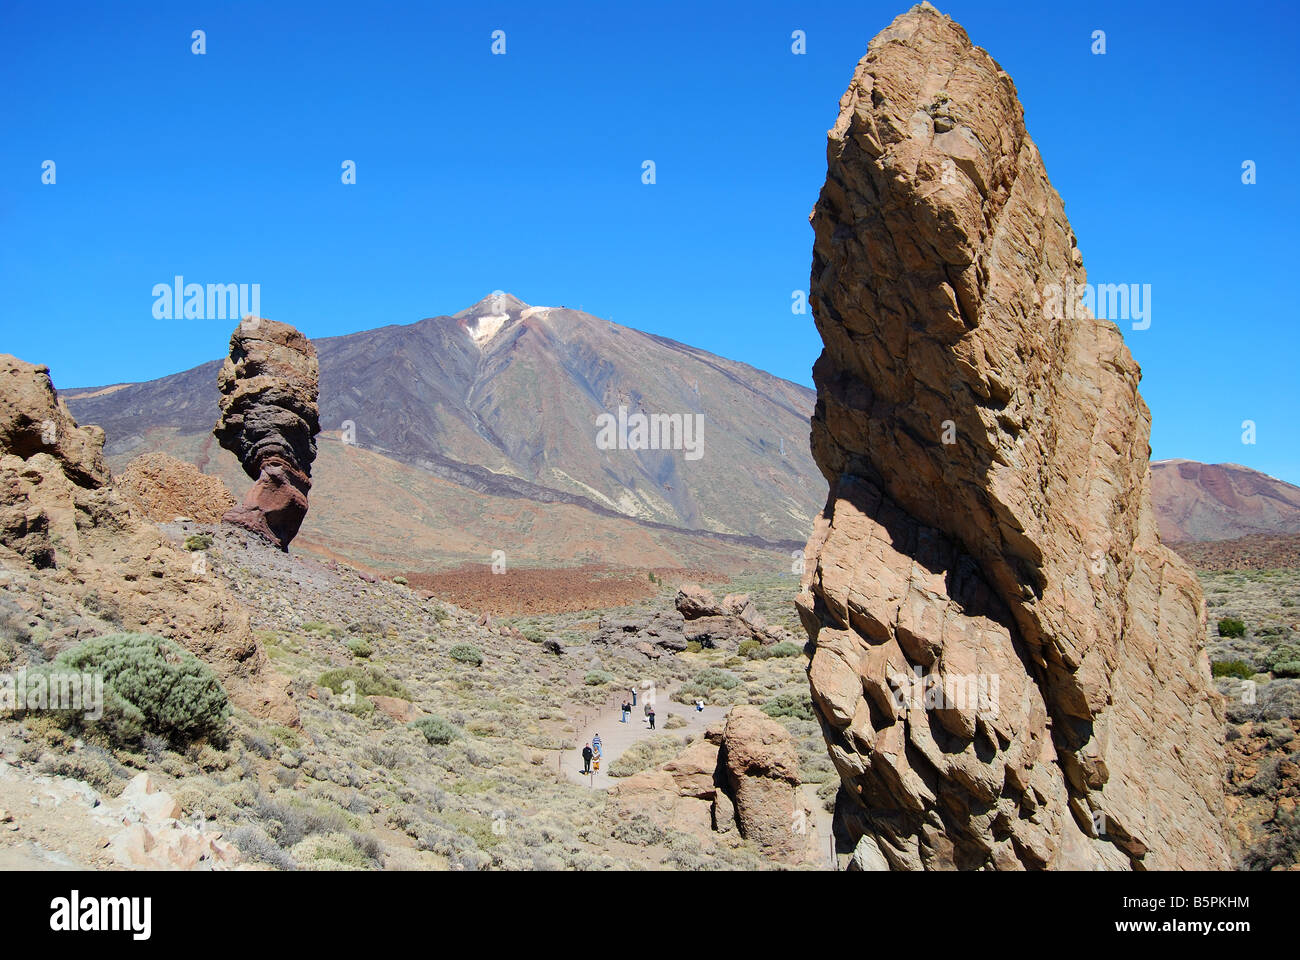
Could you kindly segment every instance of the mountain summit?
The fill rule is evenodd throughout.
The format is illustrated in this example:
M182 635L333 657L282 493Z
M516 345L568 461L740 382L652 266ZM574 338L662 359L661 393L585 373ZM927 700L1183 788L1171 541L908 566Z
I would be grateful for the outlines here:
M749 366L564 306L534 306L499 290L457 313L314 341L320 364L320 419L323 442L335 438L480 492L551 503L567 503L672 528L756 539L772 544L802 543L826 490L808 450L808 427L814 392ZM105 428L109 461L117 464L155 448L202 461L196 438L208 434L217 418L216 362L158 380L106 389L69 390L64 393L79 420ZM602 443L601 425L612 420L627 428L617 444ZM682 427L701 424L698 451L684 450ZM651 427L647 441L638 444L637 424Z

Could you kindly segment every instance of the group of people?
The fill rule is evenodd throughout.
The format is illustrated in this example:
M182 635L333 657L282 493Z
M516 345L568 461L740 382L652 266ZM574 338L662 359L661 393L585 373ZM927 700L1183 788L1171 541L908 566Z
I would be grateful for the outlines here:
M646 702L643 712L650 729L655 729L655 713L653 704ZM635 697L632 702L624 701L621 705L621 715L620 722L624 723L628 722L628 718L635 703Z
M593 740L585 745L582 752L584 764L583 774L591 774L594 768L597 772L600 767L600 760L602 756L602 743L598 733L594 735Z
M581 753L584 765L582 774L590 774L594 771L599 771L602 754L602 746L599 734L595 734L591 742L584 745ZM624 700L621 705L621 712L620 723L626 723L632 710L637 703L637 694L635 688L631 691L631 700ZM649 729L655 729L656 716L653 704L648 701L644 706L643 711ZM697 700L697 710L703 710L703 702Z

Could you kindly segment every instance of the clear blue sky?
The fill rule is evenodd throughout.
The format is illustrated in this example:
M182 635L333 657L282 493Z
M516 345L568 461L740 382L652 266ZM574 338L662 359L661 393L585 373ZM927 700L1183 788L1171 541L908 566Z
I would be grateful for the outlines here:
M50 365L60 387L155 378L222 355L232 323L153 319L151 287L182 273L190 282L260 282L262 313L320 337L456 311L499 287L537 305L569 305L736 358L807 385L820 344L810 317L791 315L791 291L808 286L811 232L806 220L825 174L825 134L858 58L905 2L521 4L194 2L47 3L5 0L0 23L0 350ZM1092 280L1153 284L1152 328L1124 333L1145 372L1144 393L1155 415L1154 456L1239 462L1300 483L1300 428L1296 424L1297 130L1291 98L1297 89L1297 14L1292 4L962 2L941 3L1014 77L1053 181L1064 197ZM490 55L492 30L506 30L507 55ZM792 30L807 31L807 55L790 53ZM1090 53L1092 30L1107 31L1107 55ZM57 185L41 185L41 161L57 162ZM1242 420L1257 421L1258 444L1241 444ZM342 161L357 162L357 185L340 184ZM191 54L191 30L206 30L206 55ZM1258 163L1257 185L1239 182L1245 159ZM658 164L655 186L640 183L644 159Z

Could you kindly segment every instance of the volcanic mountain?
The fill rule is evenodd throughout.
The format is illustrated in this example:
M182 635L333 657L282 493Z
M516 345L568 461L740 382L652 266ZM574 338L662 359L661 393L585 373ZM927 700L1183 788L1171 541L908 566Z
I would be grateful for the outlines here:
M1280 535L1300 533L1300 488L1252 469L1235 464L1207 464L1181 459L1152 462L1152 493L1162 539L1168 542L1208 541L1228 540L1256 534Z
M497 293L458 313L314 341L320 364L321 453L303 540L376 564L482 555L490 549L534 551L538 560L613 560L599 541L635 553L649 548L644 565L698 559L686 541L788 550L801 547L827 488L808 450L808 424L815 397L811 390L731 360L564 307L531 307L509 294ZM224 477L238 495L244 480L209 436L217 417L217 360L150 382L61 391L77 420L106 430L106 457L115 470L144 452L165 451ZM631 430L599 445L602 420L635 425L638 417L663 418L666 449L648 449Z

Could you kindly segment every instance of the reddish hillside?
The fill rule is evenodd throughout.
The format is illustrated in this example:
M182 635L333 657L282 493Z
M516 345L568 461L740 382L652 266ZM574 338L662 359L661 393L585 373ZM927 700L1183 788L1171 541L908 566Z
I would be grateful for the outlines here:
M1208 541L1235 539L1255 534L1279 534L1300 533L1300 488L1251 469L1235 464L1207 464L1186 460L1165 460L1151 463L1152 493L1162 539L1168 542Z

